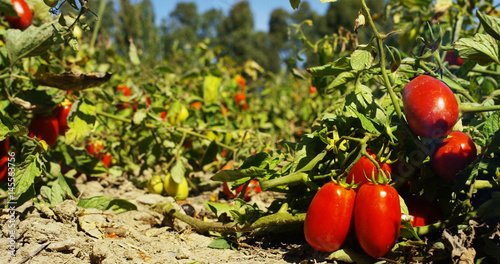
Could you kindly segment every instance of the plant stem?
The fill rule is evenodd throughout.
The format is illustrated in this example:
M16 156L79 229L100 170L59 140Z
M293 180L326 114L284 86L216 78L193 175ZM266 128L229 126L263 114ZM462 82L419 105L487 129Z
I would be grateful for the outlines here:
M193 218L180 212L174 208L174 203L157 205L156 210L163 214L176 218L186 223L195 229L198 233L206 233L210 231L225 233L232 233L250 231L260 228L281 225L303 223L305 219L305 213L297 214L291 214L287 212L280 212L270 215L262 217L250 224L246 225L242 225L235 223L207 222Z
M396 113L401 122L403 122L402 113L400 106L399 101L394 91L389 79L386 67L386 57L384 51L383 41L385 40L386 36L379 33L370 14L370 10L367 6L365 0L361 0L363 9L366 15L368 23L374 34L377 40L378 52L380 56L380 65L385 85L389 93L391 100L392 101L396 111Z
M421 236L436 232L443 229L447 227L453 226L466 221L473 218L477 215L477 211L473 211L466 214L462 215L456 218L448 219L450 220L440 221L438 222L430 225L417 227L415 229L416 233L420 236Z
M459 106L460 112L465 113L476 113L494 111L500 111L500 105L485 106L477 105L463 104Z
M97 38L98 32L99 34L100 27L102 23L102 18L104 14L106 7L106 0L101 0L100 2L97 20L96 23L92 36L90 44L90 50L93 52Z

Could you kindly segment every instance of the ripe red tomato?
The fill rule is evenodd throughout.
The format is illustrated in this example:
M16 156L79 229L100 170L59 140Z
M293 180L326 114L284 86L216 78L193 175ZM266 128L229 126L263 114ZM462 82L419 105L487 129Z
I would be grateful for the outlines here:
M370 181L365 177L371 178L372 174L376 175L375 176L375 181L377 178L377 169L373 162L363 155L358 161L351 169L348 174L346 183L356 183L354 184L361 183L356 189L357 191L361 185L368 183ZM377 161L383 172L388 176L392 171L391 167L386 163L381 163ZM369 150L367 150L368 154L376 160L376 155Z
M443 217L443 213L437 204L429 201L421 197L415 196L405 197L405 204L407 205L409 213L412 219L411 221L413 227L423 226L435 223L436 222Z
M29 128L29 137L36 137L40 139L45 140L50 147L52 147L56 144L59 133L59 124L57 118L54 116L47 116L35 115L31 121Z
M444 83L430 76L424 75L420 75L408 83L403 90L403 102L405 115L410 128L419 136L430 138L438 138L447 135L452 129L458 119L459 111L457 101L451 89Z
M0 180L6 182L8 182L8 163L9 157L7 156L3 156L5 157L1 157L0 162Z
M9 138L6 138L6 139L0 142L0 157L7 156L9 152L10 143L9 142Z
M450 50L446 52L444 60L445 61L451 66L459 66L463 65L464 61L463 59L458 56L458 52L455 50Z
M57 116L58 121L59 125L59 134L64 136L69 128L67 124L67 119L72 106L72 104L66 104L64 105L60 105L58 109Z
M234 96L236 103L239 107L244 109L247 110L248 108L248 104L246 102L246 97L245 93L241 92L239 93L238 93Z
M334 182L328 182L317 192L308 208L304 224L304 233L306 240L315 250L327 252L331 252L340 248L345 241L351 230L353 225L353 212L356 194L353 189L347 189Z
M360 245L365 252L373 258L377 258L381 257L391 250L395 244L399 236L401 223L401 212L399 196L395 188L389 185L377 185L369 183L361 186L357 193L354 209L354 225L357 238Z
M120 85L116 87L116 91L122 92L124 96L129 97L132 95L131 91L129 87L125 85ZM130 105L130 103L121 103L117 106L119 110L122 110L128 108ZM137 104L134 104L132 105L134 113L137 109Z
M104 157L104 152L103 154L104 149L104 145L98 141L92 142L90 139L87 143L86 149L89 154L99 159L103 159Z
M19 17L15 17L6 15L6 19L11 27L17 29L24 30L31 25L32 21L32 13L30 8L27 3L23 0L11 0L11 2L13 6Z
M248 202L254 194L262 192L262 190L257 180L250 180L250 181L247 188L244 193L243 200ZM228 183L224 181L223 186L223 192L230 198L236 198L241 192L243 190L244 184L240 186L233 192L230 188Z
M471 138L465 133L457 131L453 131L439 144L433 153L430 158L431 166L436 174L446 179L451 180L454 178L457 173L475 160L477 155L477 150L475 145Z
M315 95L317 92L317 88L311 84L309 86L309 91L310 95Z
M101 160L106 168L109 168L109 164L110 165L112 160L112 156L108 153L105 153Z
M202 102L198 101L190 103L190 106L194 108L199 111L200 110L202 106Z

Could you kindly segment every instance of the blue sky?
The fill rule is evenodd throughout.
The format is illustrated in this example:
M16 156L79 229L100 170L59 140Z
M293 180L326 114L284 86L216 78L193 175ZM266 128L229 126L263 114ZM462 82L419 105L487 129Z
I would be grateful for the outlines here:
M196 2L198 9L198 13L202 13L210 9L214 8L222 10L227 15L231 7L241 0L151 0L155 12L157 22L161 21L162 18L168 18L169 14L174 10L177 3L184 2ZM267 31L270 14L274 9L281 8L290 12L294 11L290 5L289 0L248 0L254 17L255 30ZM310 7L320 14L325 14L325 13L330 3L322 3L318 0L309 0Z

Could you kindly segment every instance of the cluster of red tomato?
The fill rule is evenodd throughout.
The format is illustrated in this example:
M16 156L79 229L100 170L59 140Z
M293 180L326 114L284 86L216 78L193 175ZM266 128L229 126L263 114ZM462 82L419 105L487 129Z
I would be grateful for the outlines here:
M390 251L398 239L401 225L401 210L398 193L395 188L385 183L379 184L373 183L367 178L378 171L375 165L368 157L362 156L349 172L345 183L330 182L325 184L314 197L307 212L304 227L304 232L307 242L315 249L320 251L331 252L340 248L347 238L353 228L361 248L370 256L378 258ZM458 120L459 112L457 101L452 91L447 85L431 76L421 75L409 82L403 92L403 104L407 121L410 127L418 136L434 139L435 146L430 157L431 166L436 174L451 181L458 172L475 160L477 153L473 140L461 131L451 131ZM442 213L434 203L417 196L405 196L405 202L408 207L412 226L423 226L433 223L442 217ZM392 172L391 166L376 159L376 155L367 149L368 154L377 161L382 173L389 176ZM349 188L353 184L360 184L356 189ZM373 175L375 182L379 182L377 175Z
M431 76L425 75L420 75L408 83L403 90L403 103L406 119L411 129L419 136L427 138L436 139L435 150L431 149L432 153L430 157L431 166L436 174L446 179L451 180L455 177L458 172L474 161L477 155L477 150L475 144L469 136L460 131L452 131L459 117L459 110L457 101L451 89L444 83Z
M234 78L240 87L240 92L236 93L234 96L235 101L237 106L241 109L248 110L248 105L245 92L246 82L246 80L241 76L239 75Z
M398 193L395 188L387 184L361 183L357 192L345 183L339 183L331 181L325 184L314 197L307 212L304 224L304 234L307 241L314 249L326 252L333 252L342 246L354 228L359 245L367 254L375 258L379 258L391 250L399 236L401 223L401 212Z
M67 119L71 109L72 105L71 103L64 103L59 106L56 115L35 115L32 119L29 128L29 137L36 137L43 140L51 147L55 146L59 134L64 136L69 128L67 124Z

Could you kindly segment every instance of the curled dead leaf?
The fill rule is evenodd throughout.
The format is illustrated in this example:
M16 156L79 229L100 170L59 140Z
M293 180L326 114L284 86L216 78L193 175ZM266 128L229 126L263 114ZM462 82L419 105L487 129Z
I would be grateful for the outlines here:
M37 75L37 81L39 85L48 86L57 88L68 91L81 91L81 90L99 86L105 83L111 79L112 73L107 72L105 73L78 73L66 72L61 74L49 73L45 73Z

